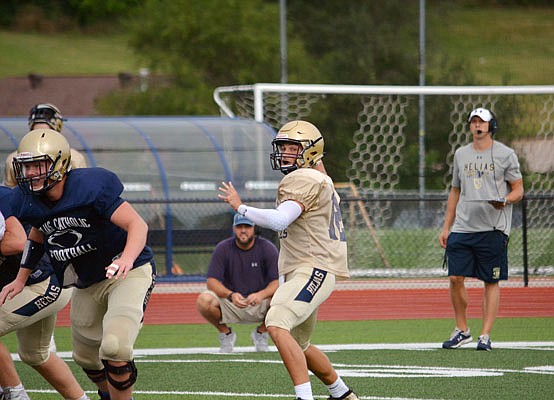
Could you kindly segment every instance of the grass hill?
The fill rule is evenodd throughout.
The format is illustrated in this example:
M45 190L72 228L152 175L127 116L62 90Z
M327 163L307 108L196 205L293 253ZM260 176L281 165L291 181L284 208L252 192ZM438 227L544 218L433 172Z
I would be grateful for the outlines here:
M436 74L440 68L438 60L445 55L452 59L463 60L475 73L480 83L493 85L508 84L554 84L554 78L554 6L549 8L483 7L469 7L445 8L437 2L427 6L427 69L429 74ZM11 76L25 76L31 72L50 75L116 74L122 71L137 74L140 67L139 57L129 49L125 35L108 36L104 35L18 33L0 30L0 78Z

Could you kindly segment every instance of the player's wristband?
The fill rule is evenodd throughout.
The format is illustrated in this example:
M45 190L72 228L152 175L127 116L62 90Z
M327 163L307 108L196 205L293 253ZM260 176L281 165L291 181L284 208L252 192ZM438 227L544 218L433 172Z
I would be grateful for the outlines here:
M25 244L20 264L23 268L33 269L38 262L42 257L44 253L44 247L42 243L36 242L30 239L28 239Z
M245 216L246 212L247 212L247 208L246 205L242 204L237 208L237 212L243 216Z

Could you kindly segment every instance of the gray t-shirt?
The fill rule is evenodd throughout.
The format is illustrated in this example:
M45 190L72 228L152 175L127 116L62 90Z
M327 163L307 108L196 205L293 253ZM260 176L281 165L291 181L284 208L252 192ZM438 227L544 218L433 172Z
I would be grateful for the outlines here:
M456 150L454 158L452 186L460 188L460 197L456 209L456 217L451 231L466 233L499 230L509 235L511 227L513 205L509 204L502 210L498 210L486 201L504 197L509 193L510 187L508 183L522 178L519 162L514 150L495 140L491 148L481 151L476 151L471 143Z

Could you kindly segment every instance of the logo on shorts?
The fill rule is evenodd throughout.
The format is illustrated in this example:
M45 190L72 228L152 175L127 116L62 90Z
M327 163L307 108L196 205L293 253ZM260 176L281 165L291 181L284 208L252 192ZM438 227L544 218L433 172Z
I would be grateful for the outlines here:
M494 267L492 270L492 278L495 279L499 279L500 277L500 267Z
M325 271L314 268L311 276L308 282L294 300L301 301L309 303L317 293L326 277L327 272Z

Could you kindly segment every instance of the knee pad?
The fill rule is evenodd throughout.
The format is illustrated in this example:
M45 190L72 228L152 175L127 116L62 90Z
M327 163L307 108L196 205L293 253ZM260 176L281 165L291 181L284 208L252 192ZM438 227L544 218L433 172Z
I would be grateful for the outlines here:
M133 360L129 361L123 366L115 366L111 365L109 360L102 360L105 367L107 379L110 384L116 389L120 391L126 390L130 387L137 381L138 371ZM114 378L128 373L130 374L128 378L124 380L118 380Z
M107 333L103 339L100 348L100 355L102 359L110 359L123 360L132 358L132 353L133 353L131 344L115 334Z
M87 369L83 368L83 370L91 381L95 383L99 383L105 381L107 378L106 370L105 369L99 370L95 370Z
M41 365L47 361L50 356L50 352L48 348L37 350L39 351L26 351L20 347L18 349L18 353L22 362L32 367Z

